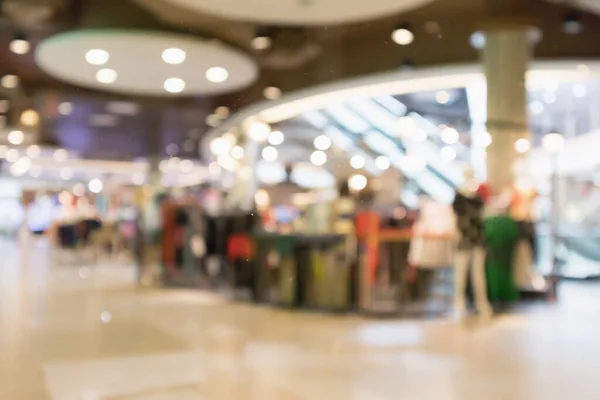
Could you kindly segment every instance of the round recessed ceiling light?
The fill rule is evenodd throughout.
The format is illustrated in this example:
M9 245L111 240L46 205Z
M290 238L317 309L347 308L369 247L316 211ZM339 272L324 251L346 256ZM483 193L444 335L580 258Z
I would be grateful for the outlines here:
M443 90L441 90L436 93L435 97L438 104L442 104L443 105L447 104L450 100L450 95L447 91Z
M9 143L13 145L19 145L23 143L25 138L23 132L18 130L14 130L9 133L7 138Z
M375 162L376 166L378 169L383 171L389 169L390 167L390 160L385 156L380 156L376 158Z
M265 161L269 162L273 162L277 160L278 156L278 152L277 149L271 146L266 146L262 151L262 157Z
M514 143L514 147L517 152L520 153L525 153L529 151L531 147L531 143L528 139L524 138L520 138Z
M19 84L20 81L18 76L17 76L13 74L7 74L2 77L1 82L0 82L3 87L8 89L12 89L16 88Z
M184 90L186 85L184 80L183 80L179 78L168 78L164 83L164 88L167 92L172 93L180 93Z
M88 183L88 187L89 191L95 194L102 192L104 186L102 181L98 179L93 179Z
M38 112L32 109L27 109L29 110L26 110L21 113L20 120L21 124L27 126L32 127L38 125L39 121L39 116Z
M414 39L414 34L411 30L407 25L403 25L393 31L391 37L394 42L400 45L407 45L412 43Z
M275 130L271 132L268 138L268 142L272 145L275 146L279 145L283 143L285 138L283 133L280 131Z
M224 68L220 67L211 67L206 71L205 75L207 80L214 83L220 83L225 81L228 79L229 75L228 71Z
M70 102L63 102L59 104L58 109L59 113L62 115L69 115L72 113L73 109L73 104Z
M325 152L320 150L316 150L318 151L315 151L311 154L310 159L311 163L315 165L316 166L320 166L324 165L327 161L327 156Z
M222 122L221 118L216 114L209 114L205 119L205 124L211 127L215 127L219 126Z
M180 64L184 62L186 58L186 52L179 48L169 48L164 50L162 54L162 59L165 63L175 65Z
M315 148L319 150L324 151L330 148L332 143L330 138L324 135L320 135L315 138L313 143L314 143Z
M453 144L459 141L459 133L453 128L447 127L442 130L441 135L442 141L447 144Z
M230 109L228 107L224 106L220 106L215 109L214 114L215 114L220 117L218 118L224 119L228 117L230 113Z
M264 89L263 94L266 99L270 100L274 100L278 99L281 95L281 89L275 86L269 86Z
M24 39L15 39L10 42L9 47L10 51L14 53L19 55L23 55L28 53L31 47L30 42Z
M108 52L106 50L98 49L91 49L86 53L85 58L88 63L94 65L102 65L106 64L109 60L110 56Z
M115 70L106 68L107 69L102 69L97 72L96 74L96 78L98 82L105 84L109 84L114 83L117 79L118 75L116 71Z
M355 169L360 169L364 167L366 163L366 162L365 158L361 155L355 155L351 157L350 162L351 167Z
M256 142L263 142L268 139L268 137L271 132L271 127L267 123L260 121L255 121L250 126L248 132L250 139Z
M350 177L348 181L348 186L352 191L357 192L362 190L366 188L368 182L367 178L363 175L358 174Z

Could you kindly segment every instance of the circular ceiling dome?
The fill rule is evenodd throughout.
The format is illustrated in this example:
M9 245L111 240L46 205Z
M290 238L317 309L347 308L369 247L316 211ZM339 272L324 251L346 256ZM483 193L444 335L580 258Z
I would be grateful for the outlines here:
M193 11L211 13L225 18L248 21L286 25L307 25L340 24L378 18L409 10L431 2L433 0L345 0L341 3L333 0L165 0L172 4Z
M258 68L253 59L242 52L215 40L206 40L178 34L147 31L110 30L81 30L56 35L45 40L38 45L35 56L37 63L42 70L56 78L72 84L99 90L134 95L165 96L184 96L227 93L245 88L254 82L258 75Z

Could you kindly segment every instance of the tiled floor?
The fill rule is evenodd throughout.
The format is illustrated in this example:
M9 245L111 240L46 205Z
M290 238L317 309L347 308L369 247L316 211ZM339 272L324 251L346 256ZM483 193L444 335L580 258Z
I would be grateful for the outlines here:
M391 321L287 312L242 304L231 304L205 292L137 289L133 284L134 272L130 267L104 264L84 267L77 263L53 263L48 249L42 246L22 246L0 241L0 400L225 400L236 399L275 400L304 400L489 399L600 399L600 388L597 377L600 366L600 284L564 284L559 305L540 305L494 319L490 324L459 325L446 321Z

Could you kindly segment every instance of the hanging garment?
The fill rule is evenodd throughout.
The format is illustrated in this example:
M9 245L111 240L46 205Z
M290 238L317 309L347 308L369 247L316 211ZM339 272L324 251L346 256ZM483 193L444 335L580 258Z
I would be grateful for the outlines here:
M461 250L468 250L475 247L484 246L483 217L483 208L484 204L482 200L476 193L471 197L465 195L457 192L453 205L453 209L456 217L456 224L460 237L458 248Z
M494 216L486 219L484 227L487 253L486 268L486 272L488 292L489 299L493 301L515 301L518 297L518 292L513 279L513 266L515 249L519 236L519 226L514 220L506 216Z
M410 265L420 268L428 268L448 267L453 265L455 249L456 229L456 222L452 210L449 206L429 201L425 201L421 207L421 213L413 228L413 236L411 241L408 260Z

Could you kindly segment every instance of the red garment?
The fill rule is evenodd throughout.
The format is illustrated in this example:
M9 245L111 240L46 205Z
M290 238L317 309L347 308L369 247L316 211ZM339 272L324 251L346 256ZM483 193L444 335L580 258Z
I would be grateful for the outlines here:
M480 184L477 190L477 193L484 203L488 203L486 202L491 198L493 194L491 188L485 183L481 183L483 184Z
M233 234L228 238L227 249L227 258L231 260L242 259L248 260L253 258L254 252L253 244L251 239L248 235L244 234Z
M356 224L355 228L357 237L362 237L370 233L373 234L379 232L380 222L380 215L377 213L369 211L364 211L358 213L356 217Z

